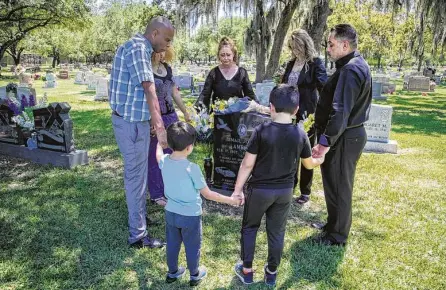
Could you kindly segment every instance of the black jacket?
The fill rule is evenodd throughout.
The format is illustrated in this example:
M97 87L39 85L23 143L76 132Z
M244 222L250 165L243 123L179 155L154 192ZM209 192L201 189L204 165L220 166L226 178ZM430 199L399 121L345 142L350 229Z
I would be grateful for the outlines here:
M303 67L298 79L297 85L300 97L299 108L297 115L299 120L300 120L311 114L315 113L316 107L319 97L318 91L320 92L327 81L327 76L325 67L323 63L320 58L315 58L310 62L308 64L308 71ZM281 83L288 83L288 78L293 67L295 62L295 59L288 62L286 66L285 72L282 78Z
M317 111L315 115L315 128L322 133L320 139L320 143L326 146L330 146L334 145L339 137L347 129L360 126L368 119L372 98L372 80L369 66L359 52L355 51L336 61L336 72L331 76L321 92L321 98L317 106Z

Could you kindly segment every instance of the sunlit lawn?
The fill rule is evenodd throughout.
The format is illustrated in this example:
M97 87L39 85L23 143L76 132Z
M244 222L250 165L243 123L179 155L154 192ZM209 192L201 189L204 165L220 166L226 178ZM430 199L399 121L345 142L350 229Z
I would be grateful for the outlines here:
M56 89L43 89L41 80L34 83L39 97L46 91L50 101L69 102L72 108L70 113L74 121L76 148L88 150L91 164L70 170L32 164L22 160L0 157L0 289L165 289L188 288L187 278L175 284L168 285L164 283L166 268L164 250L134 250L127 247L127 213L123 190L122 162L112 131L108 103L93 101L94 91L86 91L86 86L73 84L74 78L59 81ZM442 87L424 97L421 93L400 91L379 103L392 105L394 109L391 138L398 141L399 153L395 155L381 154L363 154L358 166L354 196L352 233L346 249L313 245L308 240L318 233L307 224L326 218L325 205L319 172L315 175L314 194L309 204L303 207L293 206L288 225L283 261L279 269L278 289L446 289L446 152L446 88ZM231 289L244 288L233 275L233 265L238 260L241 217L242 210L209 202L205 204L202 262L207 268L209 276L200 287L204 289ZM267 255L266 236L263 227L258 235L255 263L257 283L249 289L264 289L262 269ZM164 221L162 209L149 204L148 211L159 220ZM191 159L202 165L203 149L198 145ZM164 238L164 225L150 228L151 235ZM180 262L185 265L184 250ZM11 80L0 80L1 86Z

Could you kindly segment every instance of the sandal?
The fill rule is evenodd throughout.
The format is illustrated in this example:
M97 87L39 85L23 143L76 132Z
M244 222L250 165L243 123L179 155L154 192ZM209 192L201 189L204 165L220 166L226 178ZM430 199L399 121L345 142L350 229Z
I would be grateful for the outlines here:
M153 200L151 200L152 204L156 204L160 206L164 206L162 207L166 206L167 202L167 199L165 197L161 197Z
M309 195L305 195L301 194L297 199L296 201L297 203L302 205L303 204L307 203L309 201L310 197Z

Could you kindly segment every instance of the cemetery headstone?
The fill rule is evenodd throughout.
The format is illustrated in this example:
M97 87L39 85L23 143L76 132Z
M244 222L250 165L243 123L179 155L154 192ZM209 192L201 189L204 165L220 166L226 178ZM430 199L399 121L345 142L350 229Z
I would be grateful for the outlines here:
M73 123L69 115L70 107L67 103L53 103L44 108L33 109L34 121L34 131L26 135L22 132L20 126L16 125L12 119L14 113L9 107L4 104L0 105L0 154L8 155L14 157L27 159L39 164L50 164L61 167L72 168L77 165L81 165L88 164L88 156L86 151L82 150L75 150L73 135Z
M14 113L12 109L7 105L4 100L0 106L0 142L10 143L12 144L21 145L25 144L25 139L24 135L19 126L16 125L12 119Z
M180 89L191 89L193 92L193 79L191 75L189 74L181 74L177 76L174 76L174 80L177 85Z
M390 106L384 105L380 105L372 104L369 115L369 120L363 124L367 133L367 142L365 146L364 151L370 152L385 153L397 153L397 142L394 140L390 140L390 135L392 114L393 108Z
M67 79L69 78L69 74L68 70L60 70L59 74L59 78L62 79Z
M410 91L429 91L431 90L430 83L430 79L429 77L417 76L410 76L407 85L407 89Z
M381 95L382 91L382 83L380 82L373 81L372 84L372 98L378 100L386 100L387 98L388 97L384 96Z
M274 82L270 82L266 83L257 83L256 85L256 89L255 93L258 99L260 104L264 106L269 106L269 97L270 93L272 90L276 85Z
M76 75L74 83L77 84L83 84L85 83L84 76L84 72L82 71L80 71L76 73Z
M87 89L90 90L96 90L98 80L100 77L100 76L93 74L94 75L89 75L89 79L87 80L88 84L88 85Z
M214 148L213 152L214 162L214 182L213 187L227 194L232 193L240 165L245 153L247 144L255 128L259 125L271 121L269 116L256 113L242 113L241 112L223 115L215 114L214 119Z
M68 153L74 151L73 126L73 122L68 113L71 108L67 103L53 103L45 108L34 109L33 111L35 126L36 131L37 129L37 144L39 148L41 148Z
M46 73L46 77L45 86L43 87L50 88L55 88L56 86L56 79L53 73L49 72Z
M204 87L205 82L196 82L197 88L197 92L195 92L199 95L202 91Z
M372 77L373 81L383 83L387 83L391 80L390 79L388 76L384 75L376 75Z
M108 99L108 95L109 83L107 78L99 78L97 81L96 90L96 94L94 100L97 101L107 101Z

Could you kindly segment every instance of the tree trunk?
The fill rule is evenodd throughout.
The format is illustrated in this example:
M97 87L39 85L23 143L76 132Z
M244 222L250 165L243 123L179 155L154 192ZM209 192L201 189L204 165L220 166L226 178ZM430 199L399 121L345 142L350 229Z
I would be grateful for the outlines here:
M263 9L263 0L256 0L256 6L255 15L253 21L253 26L251 30L252 35L256 46L256 77L255 82L262 82L265 72L265 64L267 57L267 53L268 43L267 36L269 39L269 34L267 30L266 20L265 18L266 16Z
M419 41L417 51L418 68L418 72L420 72L424 55L424 41L423 43L424 35L424 28L425 30L424 18L425 14L423 13L425 12L421 13L420 22L419 32L420 36L419 37Z
M424 58L424 46L421 51L421 53L419 53L418 58L418 66L417 71L420 72L421 70L422 63Z
M303 25L303 29L305 29L313 40L314 42L314 46L317 52L320 53L323 41L324 34L327 24L327 20L328 16L332 14L332 10L329 6L329 0L316 0L313 8L311 12L305 20Z
M399 56L398 67L398 71L401 71L402 69L404 57L404 55L400 50Z
M378 69L381 67L381 56L379 53L378 58L378 65L377 63Z
M324 49L325 65L326 70L328 67L328 54L327 50L328 42L326 37L324 40L324 46L323 44Z
M272 79L274 74L278 68L280 56L282 49L283 44L290 25L291 24L291 20L297 7L299 6L301 0L292 0L294 1L289 1L280 14L280 19L275 29L274 41L272 46L268 64L265 75L262 79Z
M21 48L17 49L17 44L18 46L19 41L16 42L10 45L6 52L12 57L16 66L20 64L21 55L24 50L24 48Z

